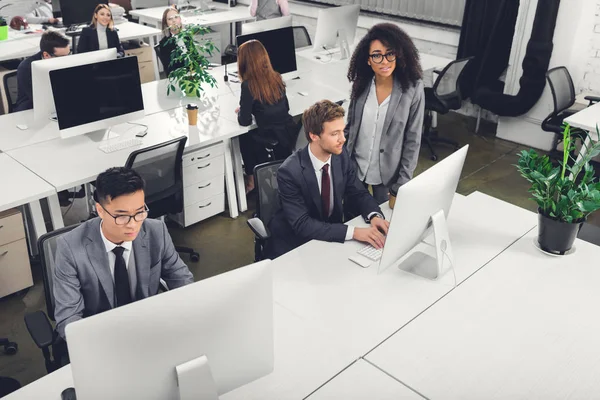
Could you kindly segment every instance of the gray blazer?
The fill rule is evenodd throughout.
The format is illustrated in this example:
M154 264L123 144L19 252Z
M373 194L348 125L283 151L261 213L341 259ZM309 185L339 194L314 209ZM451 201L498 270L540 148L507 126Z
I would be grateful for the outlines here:
M388 108L384 122L380 147L380 170L383 183L386 187L396 189L410 180L417 165L421 141L424 115L424 86L422 80L418 80L414 85L404 92L399 81L395 79ZM347 124L345 128L345 134L347 138L346 146L350 154L354 155L354 148L360 128L363 111L369 91L369 86L355 101L350 102L348 110Z
M66 324L114 308L115 304L114 284L108 263L108 256L100 232L100 218L93 218L58 239L53 277L53 290L55 301L54 315L59 333L64 339ZM160 277L164 279L170 289L193 283L193 276L186 265L175 250L173 243L164 223L160 220L146 219L132 245L137 276L136 301L158 293Z

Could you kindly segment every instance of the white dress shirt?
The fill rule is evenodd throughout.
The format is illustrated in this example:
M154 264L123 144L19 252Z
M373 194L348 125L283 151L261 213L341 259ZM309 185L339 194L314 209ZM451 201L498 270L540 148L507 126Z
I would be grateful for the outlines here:
M319 160L312 152L309 144L308 149L309 156L314 169L318 185L319 192L321 195L322 174L322 170L323 166L327 164L329 165L330 187L330 205L329 209L330 211L329 216L333 211L334 206L334 202L333 175L331 165L331 154L326 162ZM348 226L347 232L344 240L350 240L353 238L354 228L353 226Z
M379 161L380 157L380 144L383 131L383 127L389 104L391 95L389 95L379 105L377 97L375 79L371 83L363 111L362 118L354 150L354 157L358 165L357 172L359 179L367 184L376 185L383 184L381 175Z
M135 292L137 281L137 276L135 268L135 260L133 253L132 242L128 241L124 242L119 245L113 243L106 238L102 230L102 221L100 227L100 231L103 242L108 256L110 272L114 282L114 271L116 256L113 252L114 247L120 246L124 248L123 255L128 273L129 276L132 299L135 299Z
M29 12L25 14L25 17L30 24L37 24L48 23L51 18L53 18L53 11L51 2L47 2L43 0L36 0L32 6Z

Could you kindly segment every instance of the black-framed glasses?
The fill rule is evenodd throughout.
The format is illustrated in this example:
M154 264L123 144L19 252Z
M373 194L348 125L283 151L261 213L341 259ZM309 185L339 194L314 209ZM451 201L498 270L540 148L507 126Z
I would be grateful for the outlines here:
M110 213L103 205L99 203L106 213L112 217L115 221L115 225L126 225L130 222L132 218L137 222L142 222L147 218L149 210L148 206L144 203L144 210L137 213L133 215L119 215L115 216Z
M383 62L383 58L385 57L388 62L392 62L396 60L396 53L394 52L389 52L384 54L378 53L370 54L369 56L374 63L379 64Z

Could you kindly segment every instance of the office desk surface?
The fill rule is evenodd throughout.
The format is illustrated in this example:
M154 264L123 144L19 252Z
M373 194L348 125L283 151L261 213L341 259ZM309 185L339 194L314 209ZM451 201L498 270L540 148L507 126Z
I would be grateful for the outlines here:
M600 276L600 247L579 240L575 242L576 253L563 257L551 257L542 253L532 244L538 233L534 230L517 242L462 285L394 335L365 358L430 399L596 399L600 391L600 347L598 315Z
M422 400L423 398L396 380L392 378L362 359L359 359L306 399L309 400L363 400L367 399L388 400Z
M210 2L210 5L215 7L215 11L211 12L197 14L181 12L183 24L196 24L206 26L214 26L256 19L249 14L248 6L240 5L231 8L222 3ZM140 24L146 24L158 27L161 23L163 13L166 7L154 7L152 8L133 10L129 11L129 14L139 19ZM193 1L191 3L197 6L201 3Z
M591 132L592 137L597 141L596 129L596 125L600 125L600 103L597 103L580 111L572 115L565 119L565 122L571 125L571 126L580 128Z
M55 189L47 182L43 180L32 172L3 152L0 156L0 171L2 171L2 182L3 188L0 192L0 212L10 208L29 203L49 196L56 193Z
M134 122L148 125L148 131L141 146L129 147L113 153L105 153L98 149L104 137L103 133L88 134L66 139L58 138L9 151L8 154L60 191L94 180L98 173L110 167L124 165L130 153L134 150L151 146L182 136L188 136L186 152L236 136L246 131L244 127L220 117L217 110L210 108L199 114L197 128L189 128L186 111L181 108L154 114ZM110 132L120 135L114 139L115 142L134 137L136 133L143 131L142 127L128 123L115 126Z
M300 316L333 333L339 343L352 349L353 354L362 355L371 350L454 288L454 277L451 270L437 281L432 281L404 271L392 266L379 275L377 262L367 268L362 268L347 259L365 245L355 241L349 241L343 244L312 241L274 260L274 295L275 301ZM463 281L499 254L536 225L537 215L531 212L482 194L466 197L456 194L448 221L455 262L455 270L458 283ZM354 219L352 223L365 224ZM388 214L389 207L383 211Z

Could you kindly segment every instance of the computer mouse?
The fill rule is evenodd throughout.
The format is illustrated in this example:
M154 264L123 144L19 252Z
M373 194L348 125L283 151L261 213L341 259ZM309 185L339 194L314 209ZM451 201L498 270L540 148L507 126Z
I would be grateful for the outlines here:
M61 399L64 400L77 400L75 390L73 387L71 387L66 389L61 393Z

